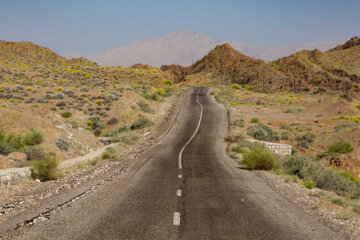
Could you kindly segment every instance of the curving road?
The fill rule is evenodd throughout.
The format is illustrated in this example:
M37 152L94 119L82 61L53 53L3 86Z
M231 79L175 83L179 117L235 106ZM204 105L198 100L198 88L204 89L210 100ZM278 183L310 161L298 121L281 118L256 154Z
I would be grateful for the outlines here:
M48 220L23 229L12 239L144 239L148 240L195 239L341 239L341 237L291 204L288 200L276 193L264 182L249 171L239 169L234 161L228 158L225 152L226 145L223 140L228 130L228 117L226 108L216 103L212 96L208 95L209 88L194 88L191 94L185 96L179 116L167 136L156 146L148 151L148 157L138 163L123 176L113 180L93 193L54 215Z

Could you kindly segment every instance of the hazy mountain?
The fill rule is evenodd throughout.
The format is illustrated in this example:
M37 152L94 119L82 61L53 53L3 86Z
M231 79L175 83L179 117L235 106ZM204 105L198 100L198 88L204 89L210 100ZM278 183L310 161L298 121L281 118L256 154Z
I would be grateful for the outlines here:
M304 49L317 49L325 51L336 46L340 42L319 42L296 45L276 47L265 47L250 45L235 41L218 40L202 34L183 31L176 32L163 36L144 39L122 47L91 56L86 57L100 64L100 65L115 66L119 65L127 67L137 63L148 64L152 66L159 67L166 64L178 64L186 66L190 65L197 60L201 58L218 45L228 43L235 49L246 55L268 61L274 60L280 57L287 56Z

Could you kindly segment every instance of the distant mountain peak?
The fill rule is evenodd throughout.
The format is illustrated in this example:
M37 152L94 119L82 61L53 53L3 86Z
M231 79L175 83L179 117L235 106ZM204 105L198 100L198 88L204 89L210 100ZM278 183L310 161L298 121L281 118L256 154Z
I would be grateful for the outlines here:
M273 60L290 55L298 51L305 49L310 50L318 48L323 52L338 45L340 43L328 42L311 43L289 46L277 47L277 48L254 46L235 41L228 41L216 39L200 33L191 32L184 30L178 30L178 31L162 36L147 38L119 48L111 50L92 56L88 56L89 59L105 66L123 66L128 67L138 63L147 64L155 67L159 67L163 65L179 64L185 66L189 66L197 60L201 58L218 45L229 44L234 49L248 56L261 59L267 61Z

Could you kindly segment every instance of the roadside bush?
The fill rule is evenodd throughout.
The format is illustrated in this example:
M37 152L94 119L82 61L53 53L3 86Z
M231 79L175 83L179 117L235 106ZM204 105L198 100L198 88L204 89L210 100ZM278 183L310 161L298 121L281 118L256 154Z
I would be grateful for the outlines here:
M146 127L151 126L154 124L151 120L144 116L140 116L140 118L135 121L131 126L130 129L133 130L141 129Z
M127 145L131 145L137 142L141 137L139 134L133 132L123 131L122 132L116 131L118 132L113 132L111 136L114 141L122 143Z
M104 151L102 155L102 159L107 159L114 158L116 157L116 153L115 149L111 147L107 147L105 151Z
M232 126L233 125L237 127L244 127L245 123L246 122L242 119L236 119L232 122Z
M24 153L28 154L27 155L27 160L30 161L36 160L40 160L45 158L45 153L43 149L41 147L37 146L29 146L24 149Z
M243 135L240 133L231 132L224 140L227 142L232 143L234 143L242 139L244 139Z
M298 114L304 111L306 109L302 107L291 107L287 109L283 112L285 113L289 113Z
M39 179L42 181L54 180L58 179L62 175L60 170L58 168L59 162L55 154L48 154L41 160L33 161L32 164L32 168L31 177L34 179Z
M224 88L220 90L222 91L215 91L214 94L215 98L217 102L226 105L228 105L232 103L237 100L234 96L232 92L231 93L231 89L227 88Z
M274 153L270 152L270 151L260 144L252 144L249 151L243 153L243 158L242 163L244 163L249 169L253 169L268 170L276 168L279 166L279 162Z
M259 123L260 121L260 119L256 117L252 117L250 120L250 123Z
M330 154L344 154L352 152L354 149L351 143L340 140L341 141L334 142L327 147L327 152Z
M138 107L139 105L140 110L147 113L152 113L152 115L155 111L145 102L142 101L138 102L137 103Z
M25 145L32 145L30 146L41 144L43 140L43 133L40 131L34 130L36 129L32 129L27 133L25 133L23 137L23 141Z
M273 131L270 127L263 124L257 124L257 125L249 127L247 130L247 134L252 137L253 137L258 140L262 141L266 141L273 142L279 141L279 137L277 132Z
M360 197L360 186L358 182L354 182L350 179L348 177L344 176L336 170L328 167L322 163L311 158L307 158L298 156L291 156L285 158L283 162L283 168L286 173L296 175L301 178L307 180L313 180L316 184L316 186L322 189L333 191L338 194L344 196L348 196L352 198L356 198Z

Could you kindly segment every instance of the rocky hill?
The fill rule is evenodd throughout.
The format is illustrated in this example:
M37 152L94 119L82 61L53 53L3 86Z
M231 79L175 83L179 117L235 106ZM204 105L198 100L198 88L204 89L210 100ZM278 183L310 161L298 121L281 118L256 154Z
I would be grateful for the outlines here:
M359 92L360 77L360 48L358 38L353 38L346 43L328 51L329 52L322 52L318 50L308 51L302 51L271 63L275 68L289 79L292 79L294 83L293 88L296 91L307 90L311 89L315 91L326 91L326 89L339 90L344 93L355 92Z
M322 92L329 90L335 90L340 91L344 94L360 91L360 47L358 38L355 37L346 43L326 52L318 50L304 50L272 62L267 62L246 56L232 48L229 44L218 45L204 57L189 67L183 67L179 65L167 65L160 67L163 71L167 72L174 77L175 81L186 81L194 75L205 77L209 73L213 74L217 79L226 79L233 83L250 86L261 92L288 90L297 92L301 91Z
M174 93L177 87L163 84L166 79L162 71L143 65L138 65L131 69L116 67L102 67L84 58L76 58L68 60L58 55L49 49L27 42L10 42L0 41L0 135L13 136L20 138L33 129L41 131L45 137L39 146L22 146L13 144L10 140L5 143L0 136L0 168L18 166L27 162L12 162L2 156L14 151L27 153L31 150L43 152L55 152L61 160L83 155L103 144L98 141L97 137L111 136L116 133L119 138L123 137L132 144L142 139L143 131L148 130L143 128L130 132L129 126L141 116L145 117L149 123L156 122L162 115L167 114L166 110L170 105L165 99ZM120 128L125 131L120 133L116 132Z

